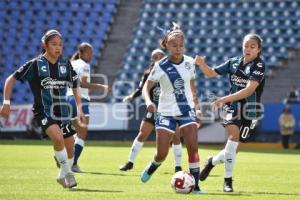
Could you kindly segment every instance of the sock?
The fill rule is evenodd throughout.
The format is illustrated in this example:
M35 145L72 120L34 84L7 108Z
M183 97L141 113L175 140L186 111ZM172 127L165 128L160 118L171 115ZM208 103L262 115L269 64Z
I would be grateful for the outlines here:
M135 160L138 154L142 148L144 143L143 142L139 142L137 139L136 137L131 147L131 150L129 155L128 160L129 161L133 163L134 163Z
M225 148L225 174L224 178L228 178L232 177L232 173L236 156L236 151L238 144L239 143L231 140L228 140L226 145Z
M72 158L68 158L68 161L70 168L73 166L74 158L73 156Z
M82 152L84 145L85 141L78 137L77 136L75 140L74 151L74 160L73 165L77 165L78 160Z
M148 172L146 172L150 175L152 175L157 169L161 164L161 162L156 162L154 159L149 165L151 166L148 168Z
M225 157L225 149L223 149L223 150L219 152L216 156L213 157L212 162L213 167L214 166L218 164L224 163Z
M64 178L66 174L71 172L70 167L68 161L67 153L65 147L63 150L59 151L54 151L56 158L60 165L60 170L58 176L59 180L61 178Z
M174 156L175 167L181 166L182 152L182 147L181 143L177 145L173 144L172 145Z
M199 175L200 171L199 162L197 162L193 163L189 162L189 168L190 172L193 176L195 180L195 188L198 189L199 189Z

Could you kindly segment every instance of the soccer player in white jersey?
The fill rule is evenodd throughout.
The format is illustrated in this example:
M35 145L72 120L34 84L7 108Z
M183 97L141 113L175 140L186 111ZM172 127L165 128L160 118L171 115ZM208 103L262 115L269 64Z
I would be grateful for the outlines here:
M82 104L82 109L86 119L85 125L79 124L77 119L75 99L70 90L68 90L67 95L67 100L70 105L71 117L72 123L75 128L77 132L74 147L74 161L72 167L72 172L81 172L81 171L77 163L83 149L85 141L87 137L87 130L89 122L89 104L90 98L89 93L89 89L102 89L107 92L111 92L111 88L109 86L95 83L90 83L90 65L89 63L93 55L93 48L91 44L84 42L78 46L78 51L73 55L71 59L71 63L74 69L77 73L79 78L80 84L79 90L81 94L82 100L81 98Z
M196 184L193 192L197 194L201 193L198 183L199 183L199 159L197 141L197 128L196 117L194 107L193 95L191 89L191 83L195 78L195 72L194 59L188 56L184 55L185 45L185 40L184 33L180 30L179 26L174 23L174 27L166 33L161 43L161 47L168 50L169 55L156 63L143 89L143 93L145 100L148 112L156 112L156 105L151 101L150 94L150 90L156 82L160 82L161 90L157 111L156 126L156 137L157 151L154 158L144 170L141 176L141 182L147 182L152 175L165 159L168 153L169 147L169 142L175 132L177 123L181 131L187 148L190 173L194 176Z

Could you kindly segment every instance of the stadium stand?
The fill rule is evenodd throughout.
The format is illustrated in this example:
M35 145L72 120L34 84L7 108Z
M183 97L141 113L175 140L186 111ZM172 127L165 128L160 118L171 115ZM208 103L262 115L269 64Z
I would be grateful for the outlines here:
M50 0L41 0L37 1L33 0L4 0L0 2L0 57L0 85L4 86L5 78L15 70L15 69L28 60L38 55L41 51L40 40L44 32L49 29L57 29L62 33L64 41L64 55L70 57L75 51L78 44L83 41L91 43L94 47L94 58L91 63L92 68L99 59L108 32L113 21L113 17L117 10L118 0ZM12 102L16 104L33 103L32 95L26 95L30 90L27 84L21 85L18 82L12 94ZM0 87L0 99L3 99L3 87Z
M140 15L131 44L124 58L124 61L116 79L115 84L116 94L120 95L113 98L110 102L118 102L122 100L121 96L129 94L133 88L127 85L137 86L142 72L148 64L151 50L158 48L158 41L161 37L161 33L154 27L159 26L165 28L170 28L172 20L178 22L186 34L187 47L186 51L188 55L193 56L198 55L205 55L207 63L212 66L220 64L227 58L241 55L241 42L244 35L251 32L260 34L264 40L263 55L269 71L280 66L283 58L288 58L289 50L298 48L297 44L300 40L300 2L289 0L284 1L276 0L269 1L265 0L244 1L224 0L145 0ZM220 96L229 92L229 85L226 77L221 77L207 80L198 70L197 86L198 92L203 101L208 101L211 94ZM123 80L127 84L121 84Z

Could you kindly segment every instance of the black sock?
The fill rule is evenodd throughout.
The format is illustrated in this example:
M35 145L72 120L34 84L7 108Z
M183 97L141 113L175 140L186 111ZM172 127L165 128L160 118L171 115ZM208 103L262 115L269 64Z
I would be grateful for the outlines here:
M199 188L199 184L198 186L199 182L199 178L200 168L198 167L196 168L190 168L190 172L193 176L195 180L195 188Z

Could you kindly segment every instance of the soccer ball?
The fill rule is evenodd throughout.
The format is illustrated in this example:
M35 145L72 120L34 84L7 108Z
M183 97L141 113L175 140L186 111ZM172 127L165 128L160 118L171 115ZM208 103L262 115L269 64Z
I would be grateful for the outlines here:
M189 173L184 171L178 171L180 172L176 172L172 177L171 181L171 185L175 192L178 193L187 194L191 192L195 187L195 180L193 176Z

